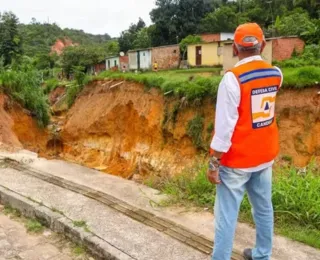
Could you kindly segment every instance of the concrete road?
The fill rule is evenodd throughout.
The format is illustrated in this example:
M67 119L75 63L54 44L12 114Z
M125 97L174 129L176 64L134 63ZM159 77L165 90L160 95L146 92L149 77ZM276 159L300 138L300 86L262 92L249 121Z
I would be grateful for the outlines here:
M0 210L0 260L74 260L95 260L84 254L76 255L75 251L81 252L82 248L75 248L75 246L60 236L48 230L46 230L40 234L35 234L27 233L23 220L18 218L11 218L3 214L3 210Z

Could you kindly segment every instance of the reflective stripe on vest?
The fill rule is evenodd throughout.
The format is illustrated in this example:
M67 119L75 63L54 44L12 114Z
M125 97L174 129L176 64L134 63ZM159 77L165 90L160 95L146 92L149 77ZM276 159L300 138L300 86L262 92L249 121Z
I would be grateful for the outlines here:
M275 68L263 61L254 61L239 66L231 70L236 77L240 85L241 99L238 110L239 114L239 118L235 128L231 142L232 144L228 152L223 155L221 161L221 165L233 168L249 168L258 166L262 164L273 160L277 155L279 151L279 143L278 130L275 118L275 105L276 97L281 81L281 73Z

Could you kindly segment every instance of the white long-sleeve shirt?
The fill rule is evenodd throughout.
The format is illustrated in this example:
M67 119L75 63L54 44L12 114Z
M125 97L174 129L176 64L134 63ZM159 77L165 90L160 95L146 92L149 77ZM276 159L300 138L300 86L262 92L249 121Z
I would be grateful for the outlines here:
M231 140L238 120L239 119L238 108L240 104L241 97L240 86L236 77L232 72L227 72L224 76L219 86L216 109L215 128L215 134L211 144L211 148L216 151L225 153L228 152L232 144ZM255 167L242 169L240 170L247 172L254 172L262 170L273 165L274 161L270 161ZM235 67L239 66L243 64L257 60L262 60L261 55L256 55L244 59L238 62ZM283 77L282 72L277 68L280 71L282 79L281 80L281 84L282 86Z

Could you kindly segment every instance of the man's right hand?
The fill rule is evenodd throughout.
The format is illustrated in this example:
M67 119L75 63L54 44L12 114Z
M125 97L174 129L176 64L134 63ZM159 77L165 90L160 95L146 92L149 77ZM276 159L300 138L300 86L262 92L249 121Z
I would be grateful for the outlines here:
M211 171L213 170L208 170L207 173L207 177L208 179L211 183L216 185L221 184L221 181L219 175L219 170Z

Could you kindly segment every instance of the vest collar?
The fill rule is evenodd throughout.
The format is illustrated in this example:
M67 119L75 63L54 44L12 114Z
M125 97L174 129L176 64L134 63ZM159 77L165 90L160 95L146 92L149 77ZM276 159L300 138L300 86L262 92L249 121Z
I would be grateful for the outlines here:
M248 57L243 59L237 63L236 63L235 67L237 67L244 64L254 61L261 60L263 60L261 56L260 55L256 55L254 56Z

